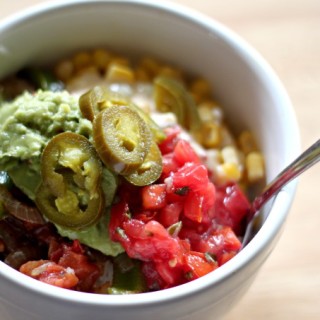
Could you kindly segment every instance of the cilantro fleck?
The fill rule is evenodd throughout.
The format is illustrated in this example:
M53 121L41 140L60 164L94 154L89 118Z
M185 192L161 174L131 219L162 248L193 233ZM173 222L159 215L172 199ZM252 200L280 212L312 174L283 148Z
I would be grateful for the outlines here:
M189 188L188 186L184 186L184 187L179 188L175 190L175 194L182 196L184 196L189 192Z

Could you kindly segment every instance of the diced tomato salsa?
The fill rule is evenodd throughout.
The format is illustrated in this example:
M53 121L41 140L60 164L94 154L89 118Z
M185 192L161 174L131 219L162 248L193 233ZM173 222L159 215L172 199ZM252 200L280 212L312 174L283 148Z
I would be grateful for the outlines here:
M174 132L170 132L166 140L160 145L164 160L164 169L161 178L154 184L136 189L132 194L132 186L125 183L120 187L120 201L112 207L109 229L112 240L121 242L129 257L143 261L142 268L149 290L169 288L200 277L212 271L227 261L236 254L241 247L241 243L234 230L241 230L241 224L249 209L250 204L240 189L235 183L217 189L209 178L208 171L195 152L188 141L178 139Z

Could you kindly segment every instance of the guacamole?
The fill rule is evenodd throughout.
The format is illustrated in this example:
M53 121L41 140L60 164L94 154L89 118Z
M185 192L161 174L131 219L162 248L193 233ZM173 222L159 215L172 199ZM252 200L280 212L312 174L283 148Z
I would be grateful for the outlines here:
M83 118L78 105L78 99L66 92L53 92L40 90L34 93L26 92L11 102L4 102L0 109L0 170L8 173L15 185L27 195L31 200L35 200L35 193L41 181L40 162L42 151L52 137L62 132L70 131L84 136L91 140L92 126L90 121ZM72 239L76 239L108 255L116 255L123 251L121 244L113 243L109 238L107 225L109 217L108 209L96 224L80 231L70 230L57 226L58 231L63 235ZM117 177L104 166L102 177L102 187L107 208L111 205L117 186Z
M4 103L0 109L0 170L7 171L17 186L19 186L33 201L35 196L35 190L39 181L40 156L44 147L53 136L61 132L68 131L74 132L89 137L92 130L91 122L83 118L81 115L76 98L66 92L52 92L40 90L34 94L27 92L17 98L12 102Z

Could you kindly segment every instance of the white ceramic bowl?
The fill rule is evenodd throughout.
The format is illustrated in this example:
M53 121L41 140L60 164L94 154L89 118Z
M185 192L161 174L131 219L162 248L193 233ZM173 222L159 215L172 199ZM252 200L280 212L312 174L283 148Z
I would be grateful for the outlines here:
M265 155L268 181L274 177L299 151L299 137L296 120L288 97L280 82L268 65L253 49L232 32L220 24L191 10L161 1L93 1L62 1L41 5L16 15L0 23L0 78L22 66L37 63L45 63L77 49L103 46L134 55L151 55L178 65L187 70L203 75L211 82L218 99L225 108L229 123L235 128L248 128L254 132ZM246 291L277 242L294 195L295 184L291 184L280 193L272 204L272 208L262 227L250 244L233 259L212 273L190 283L158 292L125 296L98 295L69 291L44 284L23 275L0 262L0 310L1 320L18 319L28 320L87 319L137 320L146 319L160 320L167 319L217 319L227 312Z

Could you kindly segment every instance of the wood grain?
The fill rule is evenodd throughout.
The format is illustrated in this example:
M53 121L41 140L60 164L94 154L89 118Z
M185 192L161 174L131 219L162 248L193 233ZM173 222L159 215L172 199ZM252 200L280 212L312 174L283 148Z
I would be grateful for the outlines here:
M236 32L260 52L275 70L284 84L291 98L297 117L301 132L301 144L303 149L319 138L320 126L320 0L224 0L177 0L172 2L180 3L204 13L221 22ZM226 320L244 319L275 320L297 319L312 320L320 319L320 241L317 237L320 233L320 201L319 197L320 165L305 173L300 179L298 190L284 232L277 247L268 260L253 285L237 306L231 311ZM0 0L0 19L19 10L44 1L34 0L24 0L14 1Z

